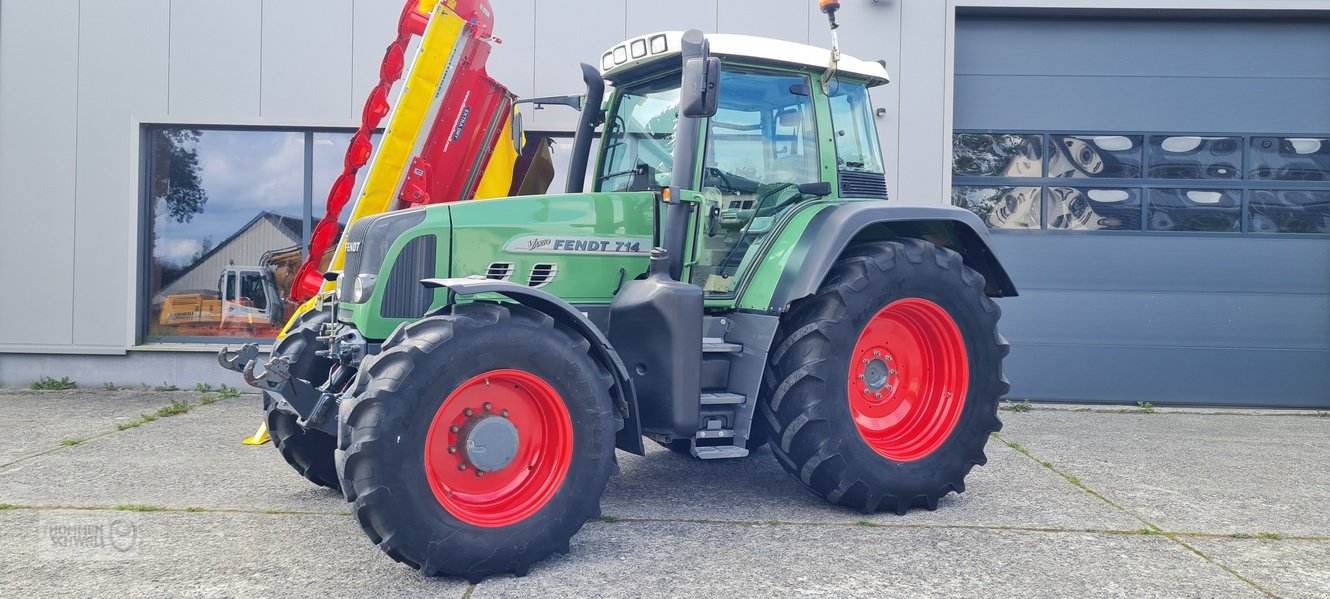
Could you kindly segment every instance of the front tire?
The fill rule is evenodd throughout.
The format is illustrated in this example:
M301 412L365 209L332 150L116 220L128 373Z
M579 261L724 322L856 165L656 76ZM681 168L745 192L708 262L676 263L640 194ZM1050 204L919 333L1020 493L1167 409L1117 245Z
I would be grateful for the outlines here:
M834 503L866 511L888 510L903 514L913 507L936 508L940 498L951 492L964 492L964 479L973 466L986 463L984 447L992 433L1002 428L997 416L998 399L1010 389L1000 368L1009 347L995 328L1001 311L984 293L984 277L964 265L959 254L924 241L902 240L864 243L848 249L830 271L818 293L796 303L782 319L770 357L758 412L772 431L771 448L781 465L811 490Z
M589 518L600 516L599 502L610 476L617 471L614 454L615 433L624 425L611 399L612 378L589 354L590 343L544 314L521 306L475 303L450 307L449 312L400 327L360 372L365 390L342 404L337 464L345 494L362 529L390 557L430 575L463 576L473 583L504 571L524 575L532 564L557 551L567 553L570 539Z
M265 391L262 396L265 419L274 446L290 466L308 480L320 486L340 491L335 465L336 438L319 430L307 430L299 426L295 415L275 409L276 400ZM313 386L318 387L327 381L333 361L328 358L315 355L319 330L330 321L330 313L322 311L310 311L300 316L298 322L273 348L272 357L287 356L291 359L291 375L307 381Z

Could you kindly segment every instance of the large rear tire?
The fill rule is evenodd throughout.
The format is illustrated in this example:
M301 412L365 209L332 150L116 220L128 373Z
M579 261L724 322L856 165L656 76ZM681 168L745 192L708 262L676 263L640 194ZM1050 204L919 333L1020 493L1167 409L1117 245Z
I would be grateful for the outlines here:
M263 406L270 436L285 461L301 475L315 484L335 490L341 490L336 473L334 455L336 448L336 438L319 430L307 430L297 425L297 416L275 409L276 400L264 391ZM301 315L288 334L274 345L272 357L287 356L291 358L291 374L317 387L327 381L333 362L328 358L315 355L317 348L316 339L320 328L330 320L329 312L311 311Z
M544 314L521 306L473 302L399 328L360 372L365 389L341 405L338 464L343 490L363 531L390 557L430 575L461 576L474 583L498 573L525 574L532 564L557 551L567 553L570 539L587 520L600 515L599 503L609 478L615 471L615 434L624 424L611 399L612 378L589 354L590 343Z
M935 509L941 496L965 490L964 479L973 466L986 463L984 448L992 432L1002 428L997 416L998 399L1010 389L1000 368L1009 347L997 330L1000 308L984 294L984 277L964 265L959 254L924 241L904 239L855 245L838 260L815 295L797 302L782 319L770 358L758 411L772 431L771 446L780 464L806 486L831 502L865 511L889 510L902 514L915 507Z

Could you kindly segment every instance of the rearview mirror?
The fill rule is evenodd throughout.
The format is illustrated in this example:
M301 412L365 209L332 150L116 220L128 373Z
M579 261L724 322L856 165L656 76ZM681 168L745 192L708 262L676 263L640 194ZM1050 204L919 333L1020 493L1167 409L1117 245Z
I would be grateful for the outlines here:
M817 182L813 183L804 183L797 186L799 193L806 195L810 195L814 196L823 197L831 195L833 190L831 184L826 182Z
M686 60L683 69L681 91L681 105L683 116L690 118L709 118L717 113L720 71L720 59L712 57L705 58L690 58Z

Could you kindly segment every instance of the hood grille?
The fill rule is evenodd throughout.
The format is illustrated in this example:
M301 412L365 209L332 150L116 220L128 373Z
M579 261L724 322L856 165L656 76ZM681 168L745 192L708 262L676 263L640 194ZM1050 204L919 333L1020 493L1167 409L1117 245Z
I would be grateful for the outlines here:
M543 287L553 282L558 272L558 264L536 264L532 269L530 277L528 281L528 286L534 288Z

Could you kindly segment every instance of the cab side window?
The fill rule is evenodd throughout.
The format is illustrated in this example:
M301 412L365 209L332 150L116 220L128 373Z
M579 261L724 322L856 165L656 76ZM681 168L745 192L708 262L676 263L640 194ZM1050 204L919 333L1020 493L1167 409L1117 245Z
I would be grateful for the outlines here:
M738 69L722 72L718 112L711 120L706 144L702 183L709 210L720 210L716 234L704 236L697 265L693 268L692 281L713 296L732 295L735 283L757 241L769 234L777 218L802 200L796 185L821 181L815 121L809 79L803 75L747 72Z

